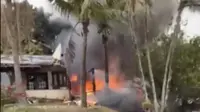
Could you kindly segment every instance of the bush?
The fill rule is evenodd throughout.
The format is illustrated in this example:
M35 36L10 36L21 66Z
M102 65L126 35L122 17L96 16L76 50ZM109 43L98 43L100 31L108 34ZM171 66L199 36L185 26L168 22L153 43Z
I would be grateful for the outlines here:
M6 104L12 104L17 102L16 98L14 97L12 97L12 95L13 91L7 88L5 88L1 87L1 106L4 106Z

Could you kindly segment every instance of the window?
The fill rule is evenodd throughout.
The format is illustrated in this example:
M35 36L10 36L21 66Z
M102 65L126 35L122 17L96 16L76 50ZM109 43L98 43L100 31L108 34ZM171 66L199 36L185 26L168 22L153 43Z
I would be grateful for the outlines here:
M32 82L28 82L28 88L30 89L34 89L34 83Z
M28 90L39 89L48 89L48 84L47 73L31 73L27 74L27 88Z
M52 74L53 80L52 84L53 82L53 89L60 89L62 87L66 87L67 85L66 81L66 77L65 73L57 72L53 72Z

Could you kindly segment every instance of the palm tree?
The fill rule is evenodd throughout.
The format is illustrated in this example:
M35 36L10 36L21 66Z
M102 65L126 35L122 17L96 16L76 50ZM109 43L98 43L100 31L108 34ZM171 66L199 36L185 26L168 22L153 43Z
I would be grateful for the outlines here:
M74 0L70 2L66 2L63 0L55 0L55 5L63 12L69 12L73 14L78 16L83 27L82 30L83 30L82 34L83 38L83 54L82 65L81 82L81 106L83 107L87 107L86 90L86 79L87 75L86 64L86 60L87 46L87 42L88 28L90 20L89 13L89 9L91 1L89 0Z
M102 43L104 47L104 56L105 60L104 58L105 73L105 87L108 88L109 88L109 70L108 63L109 65L108 60L108 45L107 47L108 43L109 27L110 28L107 22L103 21L105 22L103 22L98 25L99 27L99 31L97 32L102 34Z
M7 7L3 7L2 10L2 15L6 25L6 35L9 40L10 40L9 43L12 49L12 52L14 64L14 71L15 77L16 91L17 96L16 96L19 103L26 103L25 97L20 95L25 94L25 89L22 84L23 80L22 81L22 76L20 68L19 56L20 46L20 38L23 32L21 32L21 26L20 17L20 13L21 7L19 3L12 3L11 0L6 0ZM32 28L31 24L24 24L31 27L27 28L30 30L29 28ZM15 10L13 11L12 12L12 7L15 7ZM13 17L16 17L16 19L13 19ZM14 22L17 24L12 24ZM25 1L25 5L27 5L26 3ZM29 33L31 33L30 32L26 32ZM8 11L7 13L5 12ZM25 14L24 16L26 16Z
M109 56L108 51L108 41L110 33L112 29L112 28L109 23L110 20L115 21L122 23L122 18L124 18L120 16L122 16L122 13L125 7L125 1L123 0L120 1L116 0L106 0L106 4L104 4L104 8L108 8L107 9L106 17L102 18L98 22L98 29L99 27L98 33L102 35L102 43L104 47L104 56L105 60L104 58L105 74L105 84L106 88L109 88L109 66L108 68L109 63L108 56Z
M81 106L83 107L87 107L86 88L87 71L86 68L86 62L87 44L87 38L89 30L88 29L89 24L91 19L94 20L99 21L112 16L113 15L109 13L111 12L107 10L108 8L109 7L104 7L104 5L98 1L92 0L74 0L70 1L58 0L54 0L54 3L57 9L61 10L61 12L66 13L70 13L78 17L79 21L82 25L82 32L81 34L83 38L83 48L82 61L82 65L81 82ZM53 0L48 0L51 1Z

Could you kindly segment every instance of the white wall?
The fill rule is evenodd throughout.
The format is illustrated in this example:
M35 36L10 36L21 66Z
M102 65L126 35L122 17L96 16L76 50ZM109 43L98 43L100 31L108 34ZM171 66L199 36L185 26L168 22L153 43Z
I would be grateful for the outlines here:
M55 99L68 99L69 97L68 90L66 89L67 90L63 90L59 89L61 90L26 90L26 93L28 97L42 98Z

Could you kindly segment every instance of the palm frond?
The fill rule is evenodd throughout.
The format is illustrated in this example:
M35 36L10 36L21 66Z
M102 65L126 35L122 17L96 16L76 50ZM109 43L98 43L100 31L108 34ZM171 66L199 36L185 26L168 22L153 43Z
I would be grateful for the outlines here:
M90 9L89 9L91 6L93 0L84 0L83 5L82 3L81 8L80 19L83 20L88 19L89 13L90 13Z
M79 15L81 12L81 6L84 0L71 0L67 1L63 0L54 0L54 3L53 4L57 10L63 14L67 14L72 13L77 16L79 16ZM53 0L49 0L50 2Z
M116 9L123 11L125 7L126 1L127 0L119 0L121 1L117 0L106 0L106 4L109 8Z
M111 30L111 27L110 26L107 22L103 21L105 22L100 22L98 25L98 33L101 33L106 30L106 31Z
M62 13L67 13L72 11L73 9L73 8L72 4L69 3L62 0L55 0L53 5L54 5L57 10Z
M112 8L107 5L103 5L99 3L94 3L92 7L91 8L92 12L90 14L92 15L90 15L93 20L99 21L103 21L118 20L120 22L122 18L122 13L124 12L119 9Z
M88 19L92 19L98 21L113 20L117 18L118 18L119 22L120 21L122 14L123 11L125 7L125 0L119 0L121 1L113 0L106 0L106 2L105 4L100 2L101 1L93 0L70 0L66 2L67 1L61 0L55 0L54 3L55 6L60 12L65 13L71 13L73 14L81 20Z
M191 9L199 9L200 3L200 1L198 0L182 0L180 1L180 5L179 9L186 7L189 7Z

